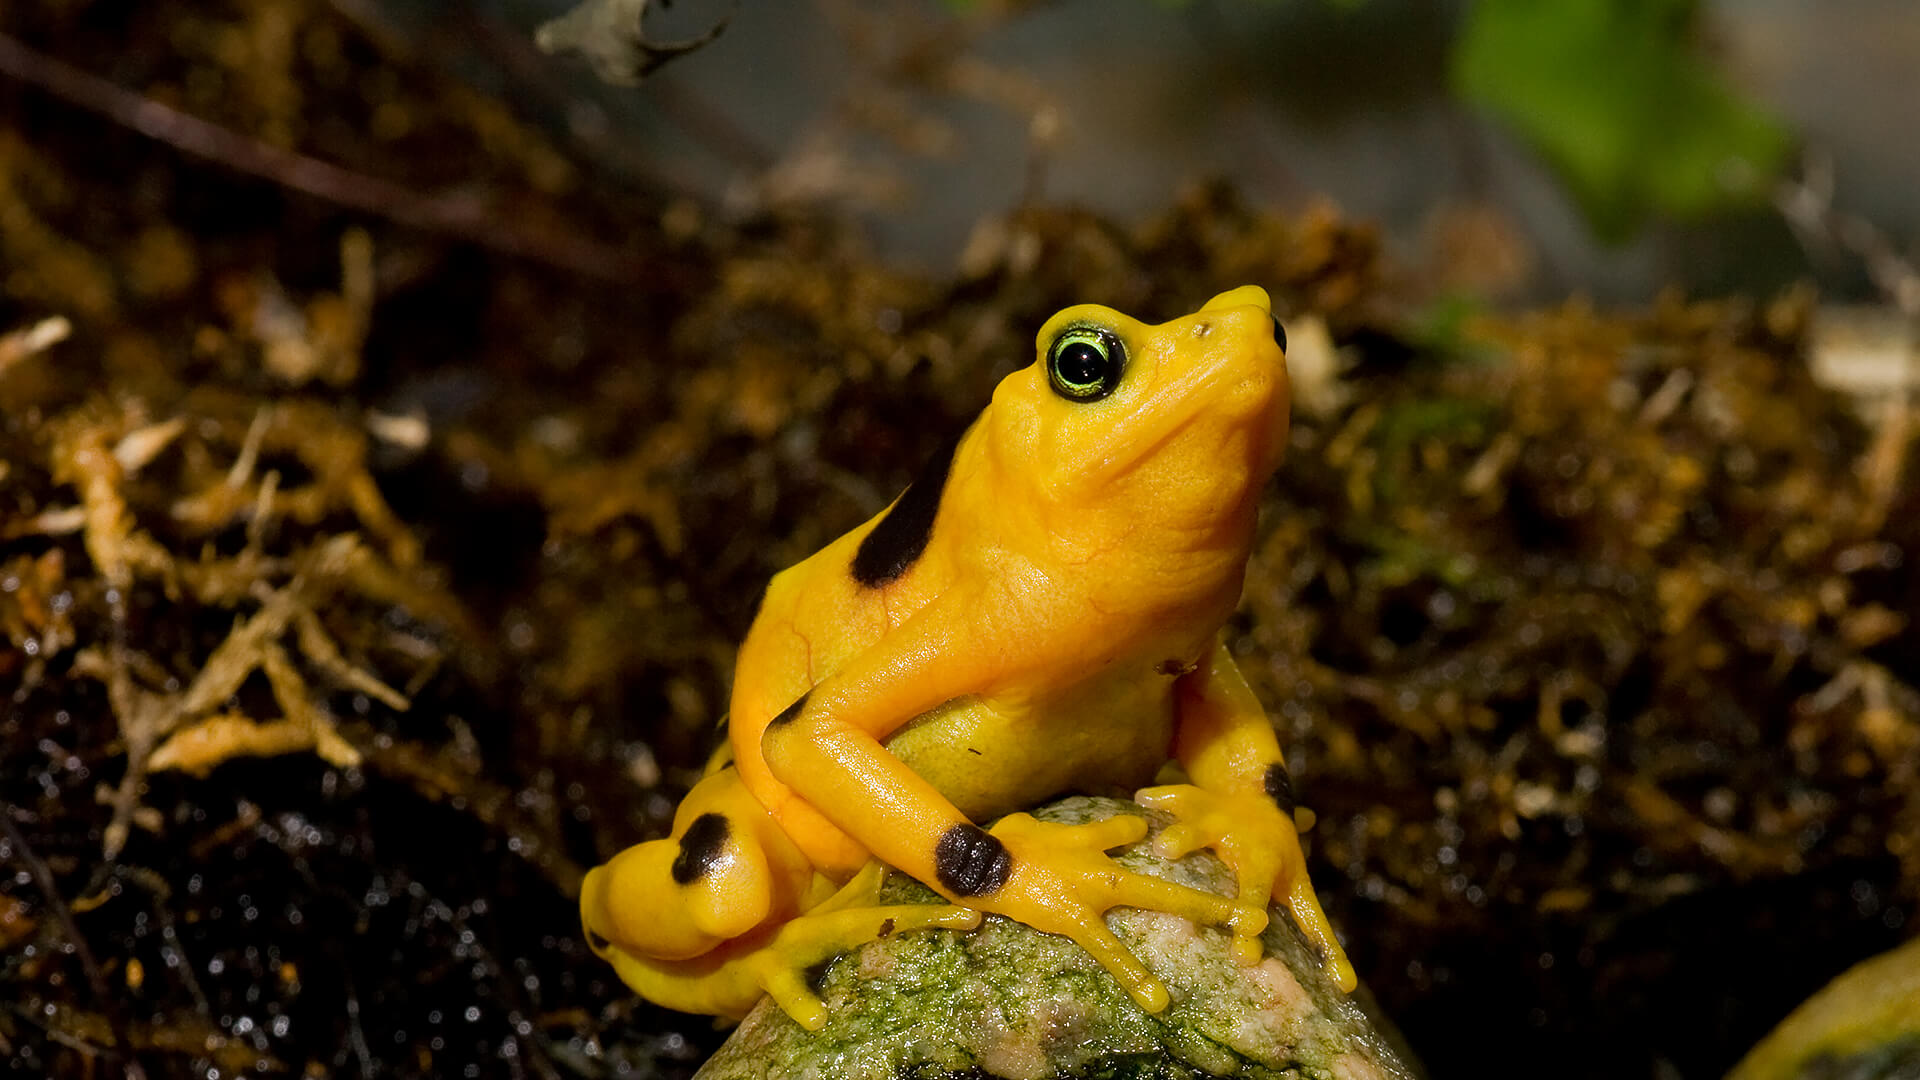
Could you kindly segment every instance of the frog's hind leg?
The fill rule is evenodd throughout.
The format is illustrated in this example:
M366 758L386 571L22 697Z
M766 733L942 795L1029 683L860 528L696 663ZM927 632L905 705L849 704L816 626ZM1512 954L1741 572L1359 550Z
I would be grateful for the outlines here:
M1142 804L1173 814L1177 820L1156 838L1157 853L1172 859L1201 848L1211 848L1236 872L1240 902L1263 909L1276 896L1286 905L1296 925L1317 947L1325 975L1343 991L1353 990L1357 978L1313 890L1296 830L1292 785L1271 724L1260 703L1222 645L1217 642L1198 668L1177 682L1176 756L1194 782L1142 789L1135 797ZM1245 964L1257 962L1263 949L1257 936L1236 931L1235 957Z
M827 1021L825 1006L807 985L806 970L824 960L894 934L930 928L973 930L982 919L978 911L946 904L875 905L888 868L877 860L869 862L850 882L822 904L783 925L770 942L748 958L762 975L761 984L786 1013L808 1030L818 1030Z
M726 943L706 955L684 961L659 961L616 950L609 957L624 982L650 1001L678 1009L738 1019L744 1016L764 992L804 1029L817 1031L828 1021L827 1007L808 986L807 971L815 965L870 942L899 933L930 928L973 930L981 918L976 911L943 904L875 905L886 868L876 861L868 864L852 881L814 908L766 932Z
M741 783L736 769L722 769L703 778L681 803L670 837L629 847L603 866L590 871L582 885L581 912L589 943L604 955L613 949L661 960L686 960L802 909L808 901L814 870Z

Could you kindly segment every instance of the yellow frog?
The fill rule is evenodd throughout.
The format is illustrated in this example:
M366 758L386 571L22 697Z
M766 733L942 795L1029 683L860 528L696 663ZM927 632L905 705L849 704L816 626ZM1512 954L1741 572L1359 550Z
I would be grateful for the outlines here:
M1192 315L1153 327L1096 304L1063 309L1038 332L1036 362L1001 381L985 411L884 512L773 579L738 656L729 741L679 808L670 837L632 847L586 878L581 908L589 942L642 997L675 1008L738 1018L766 991L801 1025L817 1030L828 1014L806 985L805 968L881 935L931 926L970 928L988 911L1073 939L1095 957L1148 1012L1166 1007L1168 991L1106 927L1103 912L1126 904L1229 927L1241 962L1258 961L1269 898L1281 897L1342 990L1355 977L1313 894L1295 831L1291 785L1271 723L1218 638L1239 597L1262 488L1280 461L1289 424L1283 334L1258 286L1221 293ZM1137 800L1175 815L1156 846L1166 856L1211 847L1236 871L1240 894L1233 900L1121 869L1105 852L1143 838L1148 822L1129 814L1078 827L1040 822L1020 811L1063 792L1130 789L1151 781L1171 757L1191 781L1139 790ZM907 872L957 905L874 906L883 863Z

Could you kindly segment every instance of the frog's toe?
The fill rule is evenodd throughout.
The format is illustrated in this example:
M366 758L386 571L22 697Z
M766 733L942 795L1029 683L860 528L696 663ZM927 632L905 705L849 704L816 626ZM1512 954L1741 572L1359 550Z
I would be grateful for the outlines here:
M1215 810L1213 795L1192 785L1181 784L1144 788L1136 793L1135 800L1143 805L1171 815L1176 819L1154 838L1154 852L1164 858L1177 859L1215 844L1218 839L1218 829L1208 827L1217 824L1208 815Z
M1155 838L1153 848L1154 854L1167 859L1180 859L1209 845L1209 838L1193 826L1181 823L1166 826Z
M1093 852L1104 852L1135 843L1145 838L1150 828L1149 822L1143 817L1122 813L1102 820L1078 824L1043 822L1028 815L1013 815L1025 819L1017 827L1038 837L1045 837L1059 845L1077 847Z
M830 1017L824 1002L810 990L802 969L780 968L768 972L762 981L763 988L779 1007L802 1028L810 1032L821 1031Z
M1148 1013L1157 1014L1166 1008L1170 1000L1169 990L1132 953L1106 925L1103 918L1097 915L1080 924L1069 936L1107 970L1139 1006Z
M1295 923L1316 947L1319 952L1323 973L1344 992L1351 992L1357 984L1357 976L1318 900L1312 887L1303 874L1287 895L1288 907Z
M1172 784L1141 788L1134 794L1134 801L1148 807L1172 814L1177 817L1183 816L1182 809L1190 802L1191 794L1201 789L1189 784Z
M1200 924L1226 926L1232 929L1235 935L1257 937L1265 928L1268 918L1262 906L1249 905L1208 892L1143 874L1127 873L1116 882L1111 895L1115 904L1175 914Z

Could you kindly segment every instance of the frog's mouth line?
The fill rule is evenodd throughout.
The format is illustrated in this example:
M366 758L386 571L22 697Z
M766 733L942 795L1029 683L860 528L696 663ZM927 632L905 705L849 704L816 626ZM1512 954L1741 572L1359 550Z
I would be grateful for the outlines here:
M1154 400L1153 407L1136 409L1108 428L1107 453L1092 474L1100 480L1115 472L1157 455L1167 444L1213 412L1208 406L1233 393L1225 393L1227 380L1244 381L1254 376L1229 374L1217 365L1212 367L1193 367L1172 380L1149 391ZM1277 367L1276 381L1285 378L1283 360Z

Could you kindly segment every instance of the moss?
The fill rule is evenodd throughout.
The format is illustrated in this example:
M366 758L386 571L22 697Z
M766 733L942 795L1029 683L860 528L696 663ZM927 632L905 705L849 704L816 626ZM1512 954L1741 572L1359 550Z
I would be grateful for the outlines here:
M1168 916L1125 909L1110 913L1107 921L1124 943L1168 984L1175 1000L1162 1015L1145 1014L1092 958L1067 940L993 915L972 933L927 932L875 943L828 966L820 986L833 1016L823 1030L807 1034L770 1003L757 1009L705 1067L704 1080L751 1076L891 1077L905 1075L1037 1078L1100 1076L1257 1077L1410 1076L1372 1019L1324 979L1316 954L1277 907L1262 966L1241 969L1227 956L1227 935ZM1152 854L1145 839L1117 855L1128 868L1230 896L1232 875L1209 854L1169 862ZM1076 797L1039 809L1042 820L1081 823L1120 813L1148 814L1127 802ZM933 892L896 873L882 892L885 902L937 902Z

